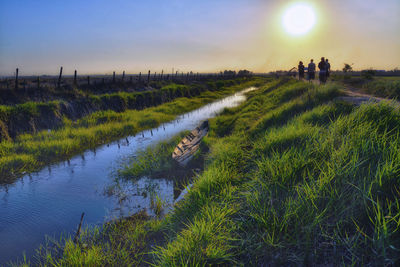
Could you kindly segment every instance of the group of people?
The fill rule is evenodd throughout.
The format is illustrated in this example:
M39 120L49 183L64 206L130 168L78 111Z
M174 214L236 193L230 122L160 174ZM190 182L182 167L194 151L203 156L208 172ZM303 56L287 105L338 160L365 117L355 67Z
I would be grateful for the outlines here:
M299 75L299 79L304 79L305 74L305 70L307 70L308 77L306 78L311 82L315 79L316 67L316 66L313 59L311 59L310 63L309 63L307 68L305 68L305 66L302 61L299 62L298 69ZM330 65L329 60L322 57L320 62L318 63L319 73L319 80L321 84L325 84L327 80L330 75L331 66Z

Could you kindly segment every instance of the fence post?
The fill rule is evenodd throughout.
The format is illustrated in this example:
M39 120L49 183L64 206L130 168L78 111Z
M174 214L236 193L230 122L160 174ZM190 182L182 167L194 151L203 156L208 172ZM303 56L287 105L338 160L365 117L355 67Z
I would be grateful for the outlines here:
M113 78L112 82L115 83L115 70L113 73Z
M141 71L139 74L139 78L138 79L140 83L141 80Z
M163 80L163 71L162 69L161 76L161 80Z
M77 70L75 70L74 73L74 81L73 83L76 87L77 83Z
M150 77L151 71L149 69L148 74L148 80L147 78L149 84L150 80Z
M19 70L20 69L16 68L16 72L15 85L15 89L18 89L18 76Z
M58 85L57 83L58 87L59 89L61 84L61 79L62 75L63 67L61 67L60 70L58 81Z
M90 76L87 76L87 82L89 86L90 84Z
M37 86L39 90L40 87L40 77L37 77Z
M125 71L123 71L122 77L122 81L124 81L125 77Z

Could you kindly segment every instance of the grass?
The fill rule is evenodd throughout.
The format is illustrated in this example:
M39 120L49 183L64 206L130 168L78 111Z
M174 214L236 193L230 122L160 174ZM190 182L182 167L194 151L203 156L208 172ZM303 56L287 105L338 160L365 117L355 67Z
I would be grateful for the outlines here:
M375 96L393 99L400 99L400 77L371 77L370 79L360 76L354 77L350 75L341 75L335 74L332 78L333 81L337 81L360 89L363 92Z
M58 242L53 242L50 247L42 247L38 249L35 259L12 263L11 266L114 266L128 266L144 264L148 262L149 256L147 255L151 248L151 245L156 245L160 244L162 235L158 232L160 228L160 221L156 220L149 220L148 216L144 213L139 213L127 219L110 222L101 227L83 229L77 243L74 243L72 237L62 239ZM53 255L59 255L62 257L57 257Z
M171 171L171 169L179 167L177 163L172 159L172 154L176 146L189 131L186 131L169 140L160 143L155 146L149 146L147 149L137 152L137 155L129 160L122 168L118 170L118 174L119 178L132 180L139 178L143 176L151 176L155 174Z
M35 134L22 134L18 136L13 140L3 140L0 144L0 183L9 183L15 180L18 175L36 170L45 165L55 161L66 159L87 149L96 147L125 136L135 134L143 130L155 127L165 122L173 120L178 115L190 111L212 101L247 87L262 83L264 79L255 78L250 81L241 84L228 87L221 87L220 89L212 88L213 91L206 91L195 97L180 97L170 102L154 107L148 108L141 110L128 110L119 113L111 110L96 112L92 114L75 121L73 121L63 118L64 126L58 129L49 131L41 131ZM166 90L171 90L175 88L166 88ZM28 109L30 112L36 109Z
M400 259L400 111L389 103L365 104L358 107L333 100L341 93L337 85L316 86L288 79L273 81L259 90L249 93L249 100L238 107L226 110L219 116L210 121L210 132L203 142L211 149L206 159L204 172L197 179L183 201L179 202L171 214L159 221L146 221L144 225L153 223L158 227L146 228L144 235L156 233L163 236L158 246L141 250L152 264L159 266L255 265L282 266L307 265L395 266ZM112 261L111 255L119 253L118 246L108 251L109 241L100 241L75 254L51 254L52 263L57 266L72 259L88 260L92 257L85 251L92 250L98 251L98 265L118 265L118 260ZM152 239L144 236L145 244L153 244ZM134 229L124 232L128 236L136 234ZM139 264L132 255L130 263ZM114 232L119 233L119 227L116 223ZM127 243L123 242L119 246L124 248ZM95 235L88 235L96 240Z
M384 79L375 79L366 83L363 85L363 89L368 93L378 96L382 97L399 99L400 97L400 80L396 77L390 79L387 77Z
M231 80L204 81L185 84L180 84L163 81L164 82L156 82L155 86L160 87L148 87L145 91L142 87L141 91L131 91L128 86L125 91L110 92L99 94L99 92L83 92L77 93L75 97L71 98L67 96L46 101L46 99L34 102L29 99L21 103L15 103L0 106L0 141L13 139L17 136L24 133L36 133L42 130L62 128L65 119L76 120L95 112L100 111L112 110L118 112L122 112L128 109L133 109L140 110L147 107L156 106L173 100L180 97L190 97L199 96L202 92L209 91L214 92L224 88L252 81L255 83L262 82L261 78L254 77L249 79L245 78L238 78ZM5 101L14 98L7 94L3 97ZM15 91L14 94L23 94L23 92ZM76 94L72 90L71 94Z

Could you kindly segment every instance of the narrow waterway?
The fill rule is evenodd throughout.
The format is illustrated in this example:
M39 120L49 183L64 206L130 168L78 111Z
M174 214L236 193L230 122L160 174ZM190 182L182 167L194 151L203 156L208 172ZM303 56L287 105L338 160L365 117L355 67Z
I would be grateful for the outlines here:
M164 201L167 206L173 203L175 198L173 181L165 179L151 179L144 177L133 183L123 183L124 191L130 193L123 196L109 192L114 181L113 172L122 162L126 158L147 147L168 139L185 130L192 130L203 120L213 117L227 107L234 107L246 100L245 93L255 88L248 89L222 99L180 116L175 120L154 129L145 131L140 133L100 147L95 150L90 150L67 161L49 166L38 172L27 175L11 185L0 187L0 266L12 260L21 259L23 251L29 259L39 245L44 243L46 235L58 239L62 233L67 234L72 233L76 230L82 212L85 212L84 223L90 225L101 224L110 219L130 215L144 209L151 213L150 205L152 195L156 194Z

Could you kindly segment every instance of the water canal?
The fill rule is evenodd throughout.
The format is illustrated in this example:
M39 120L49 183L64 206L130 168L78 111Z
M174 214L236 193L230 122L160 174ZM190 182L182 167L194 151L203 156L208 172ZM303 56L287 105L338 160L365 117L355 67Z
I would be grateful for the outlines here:
M213 117L227 107L234 107L246 100L245 93L256 88L252 87L204 106L198 109L180 116L174 120L157 128L145 131L97 148L76 156L67 161L51 165L37 172L24 176L12 185L0 187L0 266L12 260L21 259L23 251L29 259L39 245L45 243L45 236L53 237L59 239L61 233L68 234L75 231L80 219L81 213L85 211L84 224L99 225L110 219L128 216L144 209L150 210L151 195L145 192L154 192L163 200L167 207L171 207L176 197L173 181L166 179L151 179L145 176L134 182L127 182L123 184L125 195L121 202L121 196L105 193L115 179L113 172L124 160L147 147L169 139L183 131L195 128L201 121Z

